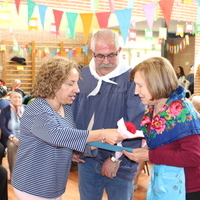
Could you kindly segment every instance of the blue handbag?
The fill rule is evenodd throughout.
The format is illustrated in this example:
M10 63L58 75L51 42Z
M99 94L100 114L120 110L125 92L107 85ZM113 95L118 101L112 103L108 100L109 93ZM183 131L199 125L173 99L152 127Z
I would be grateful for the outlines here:
M174 199L179 200L185 200L186 198L185 183L185 176L184 169L185 168L162 165L154 165L152 169L152 174L147 193L147 200L170 200Z

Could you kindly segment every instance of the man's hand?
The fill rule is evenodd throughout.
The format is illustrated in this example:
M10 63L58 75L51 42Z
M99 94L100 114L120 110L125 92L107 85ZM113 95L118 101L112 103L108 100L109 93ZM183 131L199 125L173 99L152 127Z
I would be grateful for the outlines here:
M72 157L72 161L75 162L80 163L78 162L85 163L85 160L84 160L79 157L81 156L77 154L73 154Z
M102 166L102 175L107 177L109 178L113 178L115 177L117 172L120 165L120 163L118 162L112 162L109 157L108 159L106 159Z

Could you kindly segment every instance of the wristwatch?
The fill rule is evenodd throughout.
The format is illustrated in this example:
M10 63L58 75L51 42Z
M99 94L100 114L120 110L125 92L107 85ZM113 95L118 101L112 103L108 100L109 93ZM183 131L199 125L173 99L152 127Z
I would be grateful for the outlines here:
M14 137L13 135L10 139L12 141Z
M111 154L110 156L110 160L114 163L120 163L121 161L122 160L117 160L114 155Z

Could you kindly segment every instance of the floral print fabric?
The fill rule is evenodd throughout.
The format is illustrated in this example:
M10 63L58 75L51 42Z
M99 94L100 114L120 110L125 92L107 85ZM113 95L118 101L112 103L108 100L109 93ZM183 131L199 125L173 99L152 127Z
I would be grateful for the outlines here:
M185 98L185 92L183 87L179 86L175 92L171 96L163 107L158 114L153 117L154 106L148 106L142 119L141 126L149 147L151 150L157 147L177 140L184 137L191 135L200 133L200 118L198 114L193 106L190 101Z

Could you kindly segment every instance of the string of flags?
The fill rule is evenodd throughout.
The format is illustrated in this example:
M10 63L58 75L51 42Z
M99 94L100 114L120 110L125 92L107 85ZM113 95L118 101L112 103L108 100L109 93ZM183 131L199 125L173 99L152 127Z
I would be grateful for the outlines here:
M124 43L125 44L128 37L128 41L136 41L136 30L129 30L131 25L135 27L135 22L131 20L132 12L134 8L134 0L127 0L127 8L120 10L115 10L114 0L108 0L110 11L108 12L99 12L93 13L98 9L99 5L99 1L95 0L91 2L91 13L65 12L65 15L67 19L68 25L66 25L66 37L70 37L74 40L76 36L75 31L77 19L79 16L81 19L83 24L84 42L86 46L91 27L91 24L93 17L96 17L100 28L108 28L108 22L111 15L112 14L116 15ZM163 15L163 16L168 28L170 26L170 22L171 16L172 11L175 6L179 6L179 4L174 4L174 0L156 0L158 1L148 4L142 6L147 22L149 29L145 29L145 39L152 39L153 35L152 29L153 23L157 18L158 9L160 9ZM27 0L28 18L28 30L38 30L39 18L41 22L43 30L45 26L46 11L50 7L38 4L30 0ZM23 53L24 51L20 49L14 36L13 31L11 27L11 11L7 8L8 4L8 1L6 1L5 5L1 4L0 9L0 22L8 24L10 33L13 38L13 50L18 51ZM179 35L180 37L184 37L185 33L196 34L200 33L200 15L197 15L196 23L192 22L186 22L186 30L184 31L185 26L177 24L177 30L176 35ZM55 21L51 23L50 32L52 34L59 35L59 29L60 25L64 12L57 9L52 9L52 13ZM162 44L167 37L167 28L159 27L159 39L158 43ZM19 10L20 4L20 0L15 0L16 8L18 15L20 14ZM37 17L33 16L34 10L37 5L39 13ZM70 50L66 51L70 56L76 54L74 50L68 49ZM182 0L182 4L190 4L192 0ZM200 13L200 0L196 0L198 3L198 13ZM176 48L176 51L170 51L173 52L178 52Z

